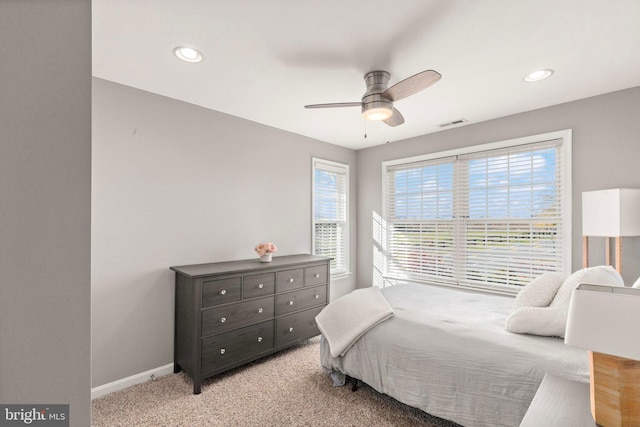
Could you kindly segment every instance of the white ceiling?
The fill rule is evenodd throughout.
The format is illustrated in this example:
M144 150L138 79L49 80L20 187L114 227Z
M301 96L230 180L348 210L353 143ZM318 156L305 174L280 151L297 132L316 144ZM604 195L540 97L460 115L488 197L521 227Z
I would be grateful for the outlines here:
M357 149L443 130L440 124L463 118L473 123L640 85L640 1L636 0L192 0L93 0L93 75L102 78L331 143ZM394 104L407 121L394 129L380 122L365 123L358 108L304 109L304 104L359 101L365 90L363 74L380 69L391 72L391 85L424 69L440 71L443 79L428 89ZM197 65L180 61L171 52L176 45L188 45L202 50L205 60ZM553 68L556 74L542 82L524 83L524 75L539 68Z

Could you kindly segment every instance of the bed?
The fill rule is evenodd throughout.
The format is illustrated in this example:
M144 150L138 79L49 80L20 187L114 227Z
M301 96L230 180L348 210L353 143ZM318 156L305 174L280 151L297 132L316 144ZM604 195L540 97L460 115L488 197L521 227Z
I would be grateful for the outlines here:
M338 374L343 374L361 380L378 391L435 416L469 427L518 426L545 374L583 382L589 382L588 355L586 351L565 345L561 338L545 337L512 333L505 330L505 320L513 303L512 297L421 284L402 284L382 289L381 293L394 311L393 317L378 324L363 335L342 355L332 356L326 338L321 340L320 357L322 366Z

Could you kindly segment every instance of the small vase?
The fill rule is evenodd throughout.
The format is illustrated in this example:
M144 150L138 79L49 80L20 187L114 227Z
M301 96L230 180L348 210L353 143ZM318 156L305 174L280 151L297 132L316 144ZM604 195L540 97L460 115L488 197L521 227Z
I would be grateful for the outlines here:
M267 253L267 254L260 256L260 262L267 263L272 261L272 253Z

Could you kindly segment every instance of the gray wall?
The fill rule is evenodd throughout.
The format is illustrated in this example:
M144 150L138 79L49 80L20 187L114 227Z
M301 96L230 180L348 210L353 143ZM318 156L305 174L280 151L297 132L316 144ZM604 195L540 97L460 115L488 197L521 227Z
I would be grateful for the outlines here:
M315 156L349 164L351 176L350 190L354 195L357 172L355 151L318 141L196 106L94 78L93 87L92 282L92 313L93 387L166 365L173 362L174 277L169 266L258 257L252 248L261 241L272 241L278 245L277 255L311 252L311 158ZM331 288L332 300L356 288L354 273L350 278L333 282ZM350 230L351 269L355 274L356 232L355 225ZM349 219L355 224L357 203L352 199Z
M458 128L358 151L358 286L369 286L374 279L374 238L373 215L382 213L382 161L447 150L484 143L504 140L566 129L573 129L572 182L573 186L572 245L572 261L573 271L582 266L581 231L581 193L585 191L622 187L640 188L640 87L626 90ZM623 242L623 277L629 286L640 274L640 238L625 238ZM590 245L590 264L595 265L604 263L604 239L594 239Z
M640 186L640 178L635 164L640 155L640 120L640 87L362 150L356 152L96 78L93 82L92 306L93 387L172 363L173 343L173 278L168 266L254 257L253 246L262 239L276 242L280 255L310 251L311 157L315 156L351 164L350 250L352 277L332 283L332 300L356 287L369 286L373 279L373 214L381 212L381 162L393 159L565 129L573 129L573 270L581 267L580 210L581 192L597 189ZM640 239L625 239L623 275L628 283L640 275ZM602 242L592 242L592 264L604 262Z
M90 426L90 292L91 86L91 5L89 0L3 0L0 6L0 200L0 403L33 404L70 404L71 426Z

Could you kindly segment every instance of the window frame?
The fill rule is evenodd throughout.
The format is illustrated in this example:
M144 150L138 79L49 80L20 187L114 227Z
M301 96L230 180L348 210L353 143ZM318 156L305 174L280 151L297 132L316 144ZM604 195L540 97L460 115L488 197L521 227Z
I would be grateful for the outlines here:
M339 173L344 175L345 182L344 189L344 221L337 221L335 222L343 224L343 248L344 258L341 263L344 265L344 270L334 271L330 272L332 280L338 280L350 276L349 235L350 224L349 217L350 196L349 191L350 183L349 164L329 160L316 157L312 157L311 178L312 185L311 202L311 238L312 254L316 254L316 224L321 223L331 223L332 221L323 220L319 221L316 218L316 169ZM337 260L338 265L341 260Z
M562 216L562 274L566 277L571 273L572 253L572 225L571 221L572 215L571 153L572 149L572 129L563 130L501 141L485 143L461 148L382 162L382 218L388 219L389 210L387 205L389 198L387 184L389 169L395 167L415 163L449 158L466 157L471 154L503 149L514 148L554 140L562 140L561 147L561 160L562 174L561 178ZM480 289L503 294L515 294L523 287L515 285L499 285L453 284L439 283L445 286L453 286L459 288L467 288ZM398 281L425 282L414 278L399 277L392 275L388 272L389 260L389 231L384 246L383 255L385 259L382 275L385 282L393 283ZM456 253L460 252L461 247L457 247Z

